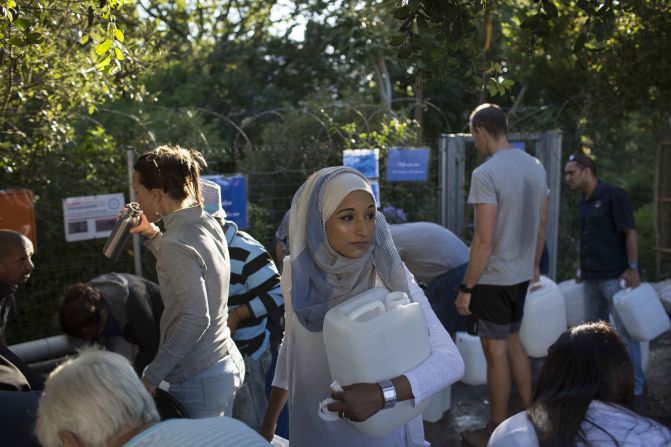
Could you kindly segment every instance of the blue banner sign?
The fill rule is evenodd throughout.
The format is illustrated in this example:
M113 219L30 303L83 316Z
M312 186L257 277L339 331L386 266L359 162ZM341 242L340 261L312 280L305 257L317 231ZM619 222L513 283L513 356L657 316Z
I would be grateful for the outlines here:
M392 182L417 181L425 182L428 178L429 148L390 148L387 157L387 181Z
M201 177L217 183L221 187L222 205L227 215L226 219L235 222L240 229L245 229L249 227L248 221L246 177L241 174L234 175L206 175Z
M376 208L380 208L381 206L380 193L380 188L378 180L370 180L371 187L374 195L376 204Z
M357 169L368 178L379 178L379 149L355 149L353 150L343 150L343 165Z

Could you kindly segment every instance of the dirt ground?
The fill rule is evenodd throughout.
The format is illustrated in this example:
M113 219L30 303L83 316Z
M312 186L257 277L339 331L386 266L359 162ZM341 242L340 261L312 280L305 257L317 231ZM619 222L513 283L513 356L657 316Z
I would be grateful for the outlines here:
M425 437L435 447L449 446L454 447L463 446L460 435L462 431L484 426L488 420L489 410L489 405L486 386L470 386L459 382L451 387L451 407L438 422L434 423L425 422ZM644 402L645 410L645 415L671 427L671 332L668 332L651 342L648 369L646 374L647 380L647 398ZM510 406L510 415L520 411L518 400L513 396ZM536 377L543 360L532 360L532 371Z

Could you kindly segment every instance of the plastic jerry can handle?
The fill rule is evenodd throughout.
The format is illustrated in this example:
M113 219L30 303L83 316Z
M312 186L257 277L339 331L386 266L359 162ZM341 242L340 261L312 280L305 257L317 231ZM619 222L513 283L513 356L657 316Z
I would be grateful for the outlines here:
M349 319L355 321L361 316L368 312L373 311L380 311L380 313L385 313L386 309L384 305L381 301L374 301L365 304L358 308L352 311L348 316Z
M391 309L395 307L407 304L409 301L408 297L406 293L401 291L391 292L387 294L384 300L387 309Z
M318 414L321 419L328 422L343 421L344 419L340 418L339 413L328 410L327 406L328 404L338 402L330 397L325 399L319 403L319 407ZM335 392L339 392L344 391L340 385L336 380L330 386L331 390Z

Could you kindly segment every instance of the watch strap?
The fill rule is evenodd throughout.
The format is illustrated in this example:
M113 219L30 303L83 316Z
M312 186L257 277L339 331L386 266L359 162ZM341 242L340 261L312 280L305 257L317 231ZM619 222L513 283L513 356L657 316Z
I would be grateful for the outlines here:
M472 294L475 288L476 287L471 288L467 287L468 286L464 283L461 283L459 286L459 292L463 293Z
M378 384L381 388L384 400L384 404L382 409L387 409L392 408L397 404L397 399L396 390L392 382L388 379L384 379L378 382Z

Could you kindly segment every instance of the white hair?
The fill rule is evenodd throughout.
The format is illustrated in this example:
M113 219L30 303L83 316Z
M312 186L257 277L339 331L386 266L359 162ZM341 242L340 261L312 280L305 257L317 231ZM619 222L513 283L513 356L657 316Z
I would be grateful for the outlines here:
M37 415L36 434L43 447L61 447L59 432L69 431L91 447L104 447L107 441L122 430L134 428L141 424L160 421L154 401L146 390L130 364L123 356L114 353L90 348L80 351L77 357L68 360L55 369L46 381L44 392L40 400Z

